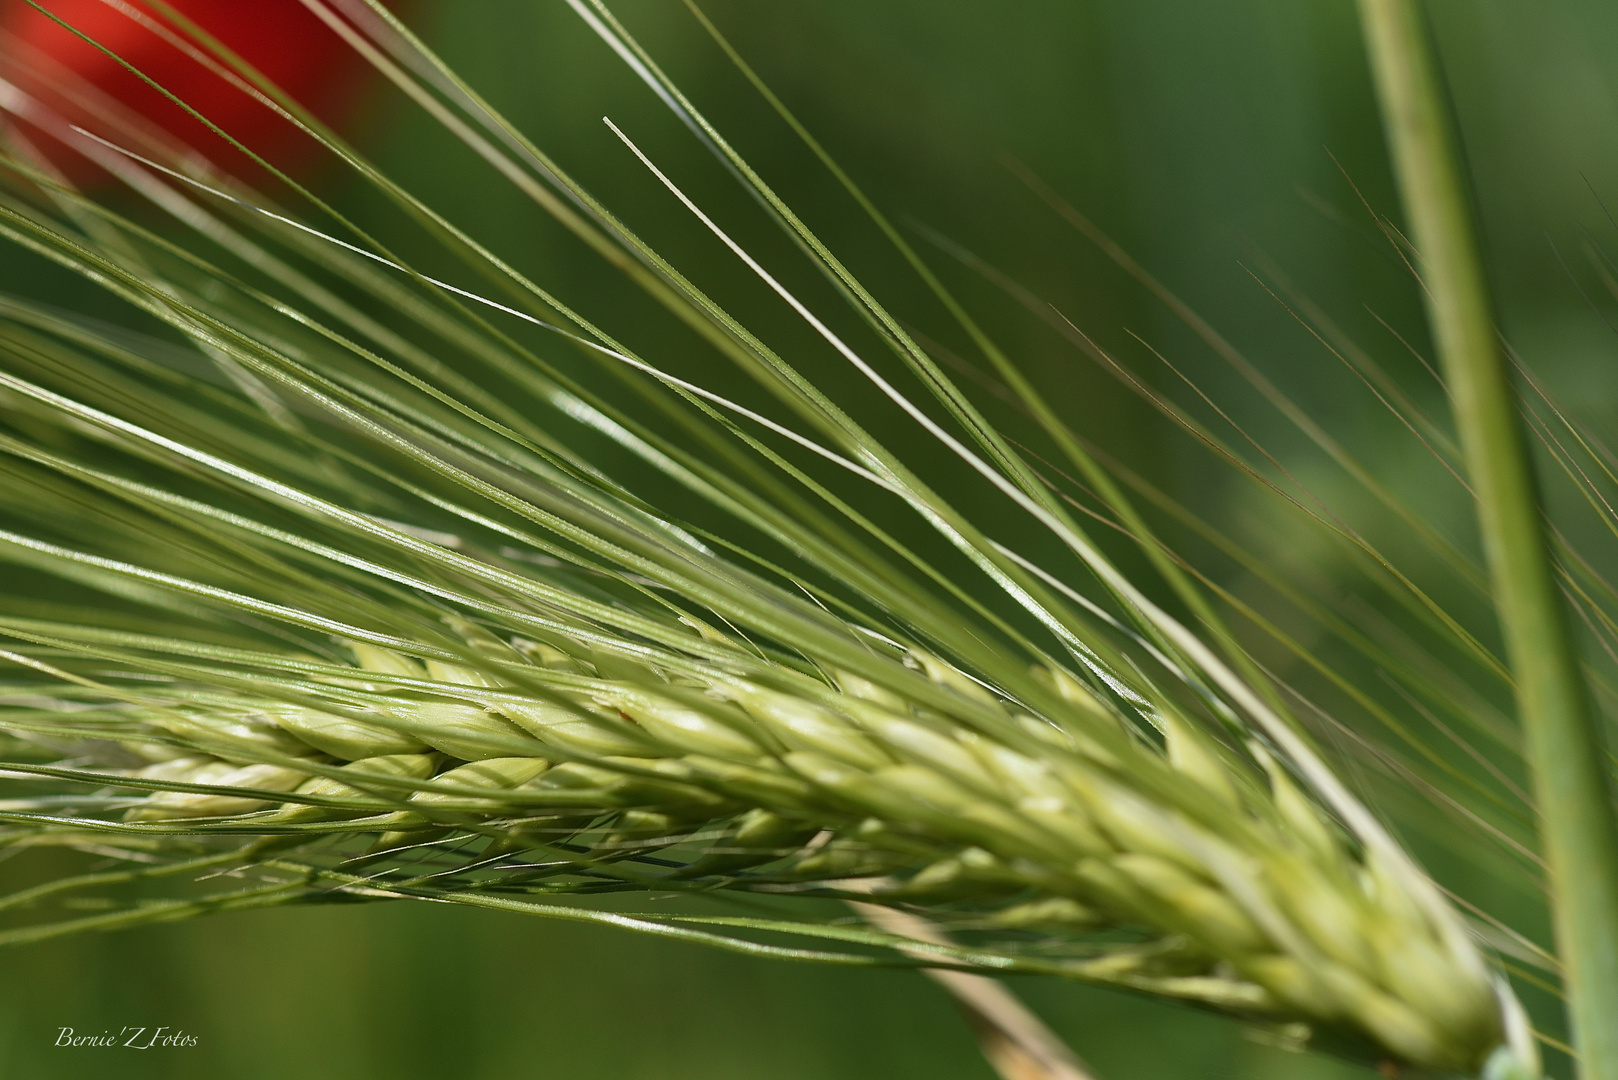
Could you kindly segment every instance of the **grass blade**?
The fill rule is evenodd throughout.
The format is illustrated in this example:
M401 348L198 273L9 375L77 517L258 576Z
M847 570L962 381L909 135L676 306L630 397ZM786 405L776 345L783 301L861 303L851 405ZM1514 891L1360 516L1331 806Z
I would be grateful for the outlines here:
M1422 264L1430 324L1455 406L1461 440L1477 496L1478 514L1502 627L1517 680L1517 696L1543 821L1542 831L1554 887L1553 908L1583 1076L1591 1080L1618 1080L1618 882L1618 831L1603 751L1554 579L1528 451L1495 325L1468 198L1427 27L1413 0L1361 0L1360 8L1402 199Z

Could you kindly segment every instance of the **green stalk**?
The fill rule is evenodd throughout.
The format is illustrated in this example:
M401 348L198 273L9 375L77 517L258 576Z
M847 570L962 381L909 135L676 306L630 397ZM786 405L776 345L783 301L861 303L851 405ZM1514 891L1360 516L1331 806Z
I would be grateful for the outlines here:
M1477 499L1479 523L1510 661L1542 820L1541 831L1553 887L1552 906L1581 1075L1586 1080L1618 1080L1618 834L1600 737L1593 721L1564 611L1558 597L1527 444L1497 334L1472 213L1427 26L1417 0L1360 0L1359 6L1406 218L1422 261L1428 314L1439 357L1454 399L1458 430Z

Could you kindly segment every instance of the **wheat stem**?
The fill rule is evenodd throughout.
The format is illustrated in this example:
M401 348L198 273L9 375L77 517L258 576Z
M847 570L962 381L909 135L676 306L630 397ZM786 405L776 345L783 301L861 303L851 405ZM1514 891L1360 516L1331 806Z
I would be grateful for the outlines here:
M987 976L929 968L923 972L950 994L976 1036L985 1057L1003 1080L1097 1080L1095 1074L1048 1026L1000 982ZM936 924L908 912L873 904L852 901L850 905L875 927L899 935L946 945L951 940Z
M1603 752L1555 585L1527 446L1497 333L1465 182L1427 27L1415 0L1361 0L1359 5L1404 208L1419 253L1433 338L1453 396L1458 429L1477 496L1478 515L1504 637L1507 642L1543 824L1542 835L1554 886L1553 908L1582 1074L1588 1080L1618 1080L1618 893L1618 833Z

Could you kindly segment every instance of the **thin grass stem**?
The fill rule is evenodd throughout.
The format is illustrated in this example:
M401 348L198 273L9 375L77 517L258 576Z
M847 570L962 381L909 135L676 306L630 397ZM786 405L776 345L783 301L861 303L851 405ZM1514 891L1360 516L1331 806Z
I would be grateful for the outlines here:
M1527 445L1504 355L1499 344L1470 203L1428 27L1415 0L1360 0L1359 6L1404 209L1419 254L1433 339L1453 397L1458 429L1477 498L1479 520L1498 612L1516 680L1516 692L1542 819L1542 837L1553 885L1552 908L1563 962L1580 1073L1587 1080L1618 1080L1618 903L1618 823L1614 819L1606 760L1557 590Z

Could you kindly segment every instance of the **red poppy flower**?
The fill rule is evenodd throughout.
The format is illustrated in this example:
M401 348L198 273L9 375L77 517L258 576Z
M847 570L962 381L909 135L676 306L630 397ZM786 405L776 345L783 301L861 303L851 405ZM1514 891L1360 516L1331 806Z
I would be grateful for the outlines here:
M283 167L295 168L317 152L317 145L280 116L153 29L152 22L166 24L158 11L137 0L42 0L42 7L138 69L254 151ZM341 38L298 0L168 0L173 7L322 119L337 126L349 116L365 83L366 65ZM73 84L91 86L183 144L233 172L243 172L244 159L223 140L107 54L21 0L0 0L0 48L11 57L4 75L33 93L60 91L68 98ZM80 102L75 106L93 114L97 110Z

